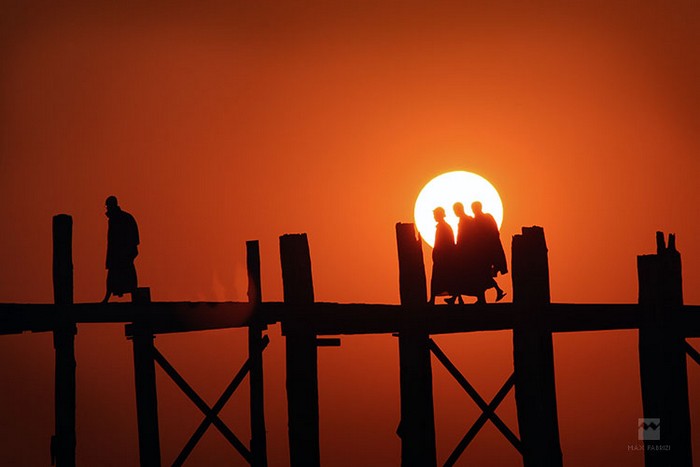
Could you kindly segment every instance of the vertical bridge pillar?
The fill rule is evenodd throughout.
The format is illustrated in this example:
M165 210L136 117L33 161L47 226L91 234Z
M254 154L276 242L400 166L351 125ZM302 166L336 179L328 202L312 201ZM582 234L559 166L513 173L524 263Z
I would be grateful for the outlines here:
M421 239L416 237L414 223L396 223L396 230L399 264L400 297L402 305L409 305L402 315L399 333L401 420L397 432L401 440L401 466L406 467L428 467L436 465L436 452L432 376L429 332L426 327L425 318L427 300L426 279L422 253Z
M140 467L160 467L161 463L159 436L156 377L155 371L154 348L154 334L149 324L144 320L134 322L131 326L127 326L127 336L130 328L133 347L134 368L139 448ZM147 302L151 300L144 297Z
M264 407L263 360L263 331L266 327L258 316L258 306L262 301L259 241L247 241L246 246L247 251L248 291L248 300L252 307L251 319L248 325L248 349L250 366L249 373L250 395L251 441L250 440L251 464L255 467L267 467L266 438Z
M514 326L513 335L515 381L515 392L519 430L523 452L524 467L562 467L562 456L559 437L554 370L552 334L542 316L543 308L550 303L549 274L546 242L543 229L536 226L522 229L522 234L513 236L512 247L513 302L523 307Z
M639 353L644 419L639 421L639 436L645 445L645 467L673 466L678 467L692 467L692 461L688 385L685 342L681 320L682 292L681 257L675 246L675 236L670 234L668 248L665 244L663 233L657 231L657 255L638 255L639 302L642 314L639 332Z
M315 332L299 313L303 313L303 306L314 303L314 296L309 246L306 233L280 236L280 252L282 271L284 300L286 304L300 306L291 319L284 317L283 330L286 335L286 383L288 407L288 418L290 461L292 467L320 467L319 424L317 347Z
M51 440L51 457L58 467L75 467L76 431L76 395L76 364L74 350L74 341L77 330L75 323L65 308L59 307L53 333L53 338L55 353L55 433ZM53 217L52 233L53 237L53 269L54 303L58 305L73 305L72 225L72 216L61 214Z

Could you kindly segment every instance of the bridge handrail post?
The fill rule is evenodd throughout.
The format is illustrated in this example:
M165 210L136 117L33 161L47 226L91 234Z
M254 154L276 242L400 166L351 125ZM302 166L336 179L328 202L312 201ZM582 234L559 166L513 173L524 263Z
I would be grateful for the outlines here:
M76 369L74 342L78 328L66 309L59 307L58 315L55 319L53 334L53 341L55 352L55 433L51 440L51 449L52 465L54 461L58 467L73 467L76 463ZM53 272L54 304L59 305L73 305L72 224L72 216L60 214L53 217L52 229L53 243Z
M683 304L681 258L675 247L675 237L670 234L668 247L666 246L663 232L656 232L657 253L652 255L641 255L637 257L639 288L639 303L642 313L639 331L639 356L644 418L638 427L640 440L645 444L645 466L650 467L672 465L676 467L692 467L692 451L685 338L681 317Z
M399 280L401 304L410 306L402 315L398 338L399 344L401 419L397 432L401 439L401 467L427 467L436 465L436 447L432 380L431 357L429 344L430 338L425 319L427 300L426 279L423 259L421 238L416 236L415 226L411 223L396 223L396 231L399 265Z
M512 243L512 264L513 302L522 306L523 310L515 323L513 331L513 344L515 379L515 393L519 430L523 453L524 467L562 467L562 455L559 436L554 367L552 333L543 316L546 307L550 302L549 272L547 248L543 228L536 226L522 228L522 234L514 235Z
M284 316L282 325L286 343L286 384L288 407L288 414L290 461L291 467L320 467L318 384L318 354L315 331L303 316ZM284 303L301 307L314 303L314 295L308 239L306 234L294 234L280 236L280 253L283 281ZM303 313L303 307L296 311Z
M265 327L257 315L257 306L262 302L260 260L259 241L246 241L246 257L248 277L248 300L252 307L252 314L248 329L248 348L250 367L249 377L250 393L250 411L251 433L250 448L253 467L267 467L267 450L264 405L263 360L263 351L262 338Z
M158 415L157 393L154 350L154 334L150 325L143 319L126 326L127 336L131 338L133 345L134 373L135 384L140 467L160 467L161 461ZM143 303L150 303L150 293L137 295L131 299Z

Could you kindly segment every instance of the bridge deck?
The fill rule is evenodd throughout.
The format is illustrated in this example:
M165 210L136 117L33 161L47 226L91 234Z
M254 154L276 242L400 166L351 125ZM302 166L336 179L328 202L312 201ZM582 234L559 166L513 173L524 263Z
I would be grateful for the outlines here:
M253 313L262 324L283 323L283 331L289 326L302 326L313 331L318 335L340 335L397 333L406 322L423 325L433 334L513 329L526 315L530 320L535 316L539 323L555 332L568 332L637 329L640 323L641 309L635 304L551 304L542 306L537 314L523 313L522 307L511 303L479 305L444 305L413 307L403 305L318 303L302 306L297 306L276 302L266 302L255 306L245 302L155 302L147 304L117 303L106 304L86 303L64 306L48 304L0 304L0 334L52 331L59 316L77 323L131 323L136 321L148 323L156 334L243 327L247 326ZM685 330L688 337L700 337L700 306L684 306L679 316L678 325Z

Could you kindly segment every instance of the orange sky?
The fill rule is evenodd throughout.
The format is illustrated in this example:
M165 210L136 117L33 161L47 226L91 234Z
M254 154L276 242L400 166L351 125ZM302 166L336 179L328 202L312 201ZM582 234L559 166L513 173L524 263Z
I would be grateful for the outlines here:
M264 300L282 300L278 235L303 231L309 234L317 301L398 303L395 221L412 221L413 202L423 184L444 171L468 170L488 178L500 192L505 208L502 238L509 258L511 237L524 225L543 225L550 250L552 300L558 302L634 303L636 299L636 255L653 252L655 230L675 231L683 258L685 303L700 304L700 221L697 217L700 137L700 8L696 2L635 2L507 3L335 2L330 3L206 2L149 2L150 6L126 6L104 2L76 2L69 8L39 2L3 3L0 15L0 216L3 220L1 302L51 302L51 215L64 212L74 216L75 300L98 301L104 293L105 197L115 193L140 224L142 244L137 266L141 285L151 286L153 300L245 300L245 239L261 240ZM554 336L562 444L567 465L588 466L606 457L621 466L641 465L642 457L626 450L636 439L636 420L641 414L635 332ZM344 338L342 348L320 350L322 457L326 465L385 465L398 461L398 352L391 336ZM81 326L78 337L78 455L83 464L122 465L137 461L131 354L121 326ZM52 427L52 350L50 334L0 337L0 366L10 373L0 391L0 448L14 464L45 464ZM239 331L160 337L158 345L212 403L243 359L245 343ZM437 338L489 400L512 369L509 333ZM478 413L453 381L434 363L439 459L443 461ZM282 336L275 326L266 358L268 433L272 466L287 462ZM172 459L198 422L197 413L165 378L159 379L164 460ZM489 424L464 457L481 465L511 465L518 456ZM212 431L192 456L200 465L234 452ZM240 393L225 414L246 440L245 393ZM512 393L501 411L511 427L516 428ZM700 368L690 366L691 391L700 387ZM510 275L499 282L510 293ZM700 401L693 400L697 427Z

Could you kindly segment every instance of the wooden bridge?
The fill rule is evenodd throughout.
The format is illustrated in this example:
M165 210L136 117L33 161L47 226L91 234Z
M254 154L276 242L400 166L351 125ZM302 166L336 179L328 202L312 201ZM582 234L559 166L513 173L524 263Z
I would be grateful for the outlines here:
M265 333L268 324L280 323L285 337L290 458L291 466L307 467L320 465L317 346L340 346L340 335L390 333L398 336L400 375L401 418L397 431L401 441L402 466L436 466L431 352L483 411L480 416L444 463L453 466L481 428L490 420L521 455L526 467L563 466L559 437L552 342L553 332L638 329L641 385L644 419L659 419L663 425L662 440L645 439L645 466L692 467L687 366L687 355L700 365L700 355L685 339L700 336L700 306L683 306L681 264L672 234L667 245L663 233L657 232L657 254L638 256L639 302L627 305L555 304L550 302L547 248L542 227L524 228L512 241L513 303L478 305L428 305L421 240L417 238L413 224L396 224L401 305L315 303L308 242L305 233L279 237L285 302L275 303L261 301L260 259L258 241L247 241L248 302L195 303L187 302L151 302L148 289L139 289L130 303L73 304L72 218L61 214L53 219L53 256L54 304L0 304L0 334L53 331L55 354L55 432L50 447L58 467L75 466L76 427L75 406L76 365L73 345L79 323L125 323L125 336L133 342L140 465L161 466L155 369L157 363L202 412L205 418L171 465L182 465L207 429L213 424L251 466L267 466L267 454L263 392L263 352L270 339ZM248 358L213 407L208 405L154 346L154 335L238 327L248 327ZM514 371L491 401L484 400L430 336L436 334L472 332L489 330L513 330ZM249 380L251 439L246 446L217 415L247 376ZM519 437L494 412L512 388L515 392Z

